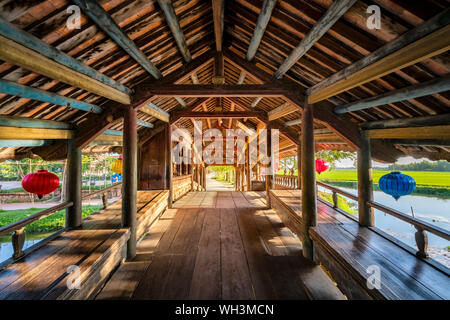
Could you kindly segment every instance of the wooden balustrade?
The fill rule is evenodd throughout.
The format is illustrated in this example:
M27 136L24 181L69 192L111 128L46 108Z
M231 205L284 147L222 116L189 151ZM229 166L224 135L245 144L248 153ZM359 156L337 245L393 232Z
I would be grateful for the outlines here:
M57 205L46 209L17 221L5 226L0 227L0 235L6 235L12 233L13 259L15 260L19 259L24 256L23 247L25 240L25 227L30 224L37 221L47 217L55 213L70 207L73 206L73 202L69 201L61 203ZM120 186L123 183L118 183L103 189L95 191L86 195L82 197L83 200L91 198L102 194L102 200L104 208L106 207L107 203L107 199L106 194L111 190Z
M291 175L275 175L274 182L275 186L278 187L289 189L297 189L298 187L298 180L297 176Z
M395 217L414 226L416 228L415 239L418 250L415 255L421 258L427 258L428 237L426 231L427 231L447 240L450 240L450 232L442 228L433 225L427 222L408 215L396 210L383 205L374 201L367 201L367 205L373 208ZM323 187L332 191L332 204L333 208L339 210L338 203L338 194L344 196L358 202L358 198L357 196L317 180L317 185Z

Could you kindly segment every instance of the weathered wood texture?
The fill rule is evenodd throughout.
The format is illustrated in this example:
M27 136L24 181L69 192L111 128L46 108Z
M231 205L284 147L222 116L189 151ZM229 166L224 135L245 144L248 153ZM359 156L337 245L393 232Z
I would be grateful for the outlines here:
M312 227L308 231L315 244L315 260L321 263L329 271L343 293L350 299L419 299L449 299L450 295L448 275L434 268L431 264L419 259L409 252L383 236L383 231L359 226L356 220L350 218L335 210L329 205L322 201L318 201L318 223L316 227ZM271 190L272 205L283 222L292 230L300 236L303 231L302 223L301 194L300 190ZM374 265L379 266L381 273L381 289L367 289L367 279L372 273L367 273L367 268Z
M5 267L0 272L0 299L89 299L96 295L105 282L109 275L126 256L126 244L129 237L129 230L121 228L121 198L106 208L85 218L81 229L65 231L45 245L16 262ZM138 191L137 200L138 213L137 218L137 236L141 237L166 209L167 205L167 191ZM72 265L80 267L81 282L79 290L67 288L67 283L71 275L67 273L67 268Z
M272 210L266 210L262 193L254 192L193 192L174 203L174 208L166 211L160 220L150 228L150 232L138 246L136 259L122 264L96 298L101 299L304 299L340 299L344 298L320 267L302 257L300 243Z

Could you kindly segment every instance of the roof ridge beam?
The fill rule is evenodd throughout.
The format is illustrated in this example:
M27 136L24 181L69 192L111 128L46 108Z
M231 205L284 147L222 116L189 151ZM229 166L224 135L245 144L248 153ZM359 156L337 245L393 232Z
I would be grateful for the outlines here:
M84 13L88 15L94 23L98 26L121 47L140 65L156 79L162 79L162 74L141 50L136 45L96 0L71 0L82 9Z

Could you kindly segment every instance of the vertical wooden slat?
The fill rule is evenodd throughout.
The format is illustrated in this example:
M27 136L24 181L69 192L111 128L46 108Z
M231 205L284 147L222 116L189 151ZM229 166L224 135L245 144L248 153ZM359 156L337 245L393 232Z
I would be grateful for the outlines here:
M271 129L269 125L267 128L267 155L269 156L270 160L269 164L266 167L265 172L266 198L266 203L269 208L271 207L270 196L270 190L272 182L272 173L269 173L270 168L274 165L273 163L272 152L272 148L271 143L272 145Z
M297 189L301 190L301 184L302 178L301 180L302 175L301 171L301 141L302 137L300 135L299 137L299 142L297 145L297 172L298 170L297 179Z
M172 208L173 202L173 165L172 161L173 157L172 152L172 128L170 124L167 124L166 148L167 159L168 159L166 163L167 179L168 188L169 192L168 199L168 208Z
M313 116L313 108L311 104L306 104L303 110L302 129L301 155L302 181L302 235L303 255L307 258L313 260L314 252L314 248L313 243L309 235L309 228L316 225L317 221L317 204L315 166L315 162L314 153L315 155Z
M127 258L130 259L134 258L136 254L136 240L137 210L136 206L137 196L137 127L136 110L133 108L127 108L124 113L123 144L123 161L122 210L122 226L130 229L130 237L127 244Z
M372 169L371 160L370 141L366 131L361 131L361 146L357 153L358 186L358 208L359 224L363 226L374 226L374 209L366 203L373 200L373 188Z
M247 181L247 191L250 191L251 189L251 177L250 160L250 156L249 141L249 137L246 137L246 163Z

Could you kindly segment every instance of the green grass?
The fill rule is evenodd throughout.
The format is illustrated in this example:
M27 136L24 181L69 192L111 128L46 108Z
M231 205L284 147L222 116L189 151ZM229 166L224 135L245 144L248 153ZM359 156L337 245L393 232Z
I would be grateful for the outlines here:
M407 174L414 178L416 182L416 191L412 194L430 196L435 196L445 198L450 198L450 172L439 172L417 171L401 171L402 173ZM356 169L341 169L339 170L332 170L324 172L319 175L317 173L317 179L326 183L339 187L343 187L357 189L357 174ZM378 182L381 177L382 176L392 171L384 170L373 170L374 191L379 191Z
M450 188L450 172L441 172L419 171L400 171L414 178L417 186L447 187ZM348 181L357 182L357 173L356 169L335 169L324 172L316 177L321 180L336 181ZM392 171L388 170L373 170L373 177L374 183L378 184L378 180L384 175Z
M43 233L47 233L52 231L56 231L64 227L65 223L65 211L61 210L45 218L30 224L25 228L25 231L30 234ZM7 225L43 210L45 210L41 208L29 208L31 209L13 210L0 210L0 227ZM84 218L97 211L102 208L102 205L88 205L82 207L82 217Z

